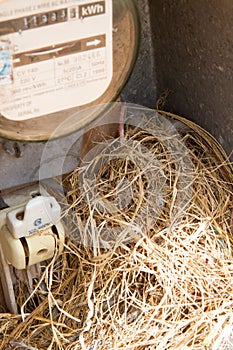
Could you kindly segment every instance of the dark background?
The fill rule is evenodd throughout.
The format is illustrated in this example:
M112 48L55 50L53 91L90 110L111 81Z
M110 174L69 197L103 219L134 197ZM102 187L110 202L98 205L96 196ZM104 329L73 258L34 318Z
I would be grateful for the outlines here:
M197 123L213 134L222 145L229 156L233 149L233 19L233 0L180 0L176 1L172 0L137 0L141 19L141 50L132 76L124 91L124 96L126 100L155 108L157 100L162 108L185 117Z

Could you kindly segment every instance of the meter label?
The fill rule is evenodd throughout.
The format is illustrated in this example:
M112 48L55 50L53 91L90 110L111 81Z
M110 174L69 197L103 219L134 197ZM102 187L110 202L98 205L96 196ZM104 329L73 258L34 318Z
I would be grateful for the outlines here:
M80 19L82 16L82 18L86 17L93 16L100 14L104 14L105 12L105 1L100 1L100 2L85 4L87 5L80 5L79 8L79 13Z
M104 94L111 82L113 71L112 22L112 0L101 1L81 0L32 0L27 4L21 0L0 1L0 104L1 108L0 113L5 117L12 120L25 120L83 105L93 102ZM1 42L8 42L8 50L1 47Z
M11 75L11 55L9 49L7 49L1 46L1 42L0 45L0 86L4 85L9 84L12 82Z

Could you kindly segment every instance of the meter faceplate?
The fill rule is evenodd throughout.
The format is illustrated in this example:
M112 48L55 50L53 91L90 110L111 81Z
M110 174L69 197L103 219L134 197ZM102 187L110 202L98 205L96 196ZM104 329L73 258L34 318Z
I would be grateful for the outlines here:
M132 1L110 0L111 1L72 0L68 1L60 0L53 1L33 0L29 4L22 0L8 0L0 3L0 98L1 104L0 135L5 138L30 141L45 140L53 137L54 130L61 124L65 125L60 136L68 134L83 127L92 121L101 113L102 109L100 104L114 100L119 93L127 78L134 62L137 48L137 21ZM95 113L84 118L80 117L78 112L82 109L94 105L100 105L99 108L95 108ZM77 120L70 126L69 117L77 113Z

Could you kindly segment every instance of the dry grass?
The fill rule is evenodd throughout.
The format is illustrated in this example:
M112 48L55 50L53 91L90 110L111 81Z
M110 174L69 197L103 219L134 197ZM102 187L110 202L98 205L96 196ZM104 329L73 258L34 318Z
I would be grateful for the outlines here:
M153 349L160 350L211 349L225 326L232 322L233 298L233 274L231 216L232 212L232 170L221 148L212 137L194 124L172 115L168 115L168 123L156 115L148 121L143 110L135 118L136 111L130 109L126 124L134 117L138 126L125 126L124 139L110 140L96 146L83 162L64 182L68 190L67 198L69 205L65 209L65 215L72 223L62 256L44 268L44 273L33 297L21 310L24 317L23 323L20 315L0 314L0 332L2 340L2 349L99 349Z

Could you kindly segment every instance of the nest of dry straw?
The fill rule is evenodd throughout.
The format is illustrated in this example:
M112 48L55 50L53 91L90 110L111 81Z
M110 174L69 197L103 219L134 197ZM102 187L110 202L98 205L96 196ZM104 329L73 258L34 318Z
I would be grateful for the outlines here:
M44 349L154 349L159 350L184 349L220 349L219 343L225 346L231 341L229 331L226 339L220 339L229 324L232 331L233 288L232 229L231 225L232 205L232 170L221 148L211 136L194 124L172 115L163 116L155 113L129 109L125 122L124 136L97 144L80 165L63 183L68 189L67 200L69 204L64 213L73 223L62 256L45 267L43 275L31 300L22 307L24 322L19 315L1 314L0 323L3 344L1 348Z

